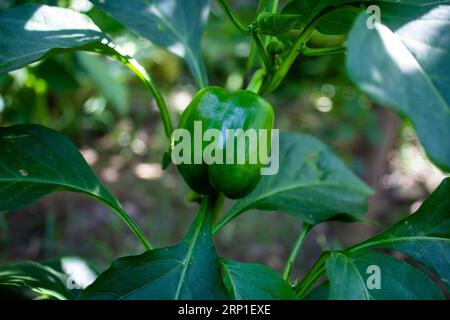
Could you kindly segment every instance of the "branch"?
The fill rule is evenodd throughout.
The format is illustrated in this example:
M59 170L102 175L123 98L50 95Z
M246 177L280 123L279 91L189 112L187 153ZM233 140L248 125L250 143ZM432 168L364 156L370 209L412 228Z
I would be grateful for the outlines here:
M240 31L246 34L250 33L249 32L247 27L241 22L239 18L233 11L227 1L228 0L217 0L218 4L223 10L228 17L229 17L232 22L238 29Z

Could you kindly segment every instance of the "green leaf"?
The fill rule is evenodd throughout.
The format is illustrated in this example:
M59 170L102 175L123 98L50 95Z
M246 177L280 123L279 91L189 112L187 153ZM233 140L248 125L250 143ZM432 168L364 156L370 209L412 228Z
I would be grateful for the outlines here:
M349 32L354 22L360 11L360 9L354 7L348 6L344 6L324 15L320 20L316 27L318 31L324 34L331 35L338 35L345 34Z
M257 16L255 28L258 33L266 35L276 35L288 32L296 25L297 21L301 16L294 14L295 15L287 14L279 14L267 12L262 12Z
M95 282L81 293L80 299L173 299L177 300L196 299L227 299L227 293L221 277L220 262L212 241L211 228L209 211L205 200L198 215L184 238L177 246L151 250L141 255L121 258L115 261L110 268L100 275Z
M228 259L221 259L225 282L232 297L237 300L290 300L297 299L289 284L282 279L277 273L264 265L254 264L247 264L241 263Z
M360 10L357 8L349 6L344 6L340 8L333 10L333 12L328 13L321 17L316 27L318 31L324 34L335 35L343 34L347 33L350 29ZM327 5L331 5L331 3L325 3L326 1L320 2L316 0L311 1L305 0L295 0L288 3L282 12L288 15L296 14L300 17L297 21L295 27L299 29L304 28L313 19L315 15L320 13Z
M330 282L330 298L335 299L435 299L443 297L433 282L420 270L386 255L372 251L370 249L390 249L401 251L439 276L442 282L449 288L450 242L450 177L443 180L441 184L422 205L417 212L400 221L381 233L359 244L339 252L326 252L317 261L302 281L295 289L302 298L311 286L325 270L325 264ZM370 273L367 268L374 265L380 268L381 280L381 289L370 289L366 284L374 269ZM312 291L307 297L316 296Z
M92 0L94 4L108 13L127 27L133 30L141 36L150 40L160 46L167 49L185 60L198 86L203 88L207 83L207 78L200 51L200 44L202 32L208 16L209 8L207 0L186 1L168 0L137 0L133 1L121 0Z
M77 55L78 60L83 68L96 85L101 91L110 104L113 106L115 112L120 116L125 116L128 112L128 92L127 88L121 79L115 73L111 72L111 68L105 60L100 57L80 52Z
M446 178L441 184L422 205L417 212L398 222L383 232L368 240L349 249L352 251L357 251L369 248L384 248L397 250L406 254L437 274L450 290L450 182L450 178Z
M387 300L444 299L438 288L430 278L420 270L413 267L408 264L383 253L371 251L349 253L343 252L332 252L326 263L327 272L330 283L329 299L334 300ZM379 268L379 274L380 278L379 288L369 286L373 281L372 277L379 275L370 270L371 266L375 266Z
M43 61L33 68L33 72L35 76L45 81L49 91L63 92L70 91L74 91L78 89L80 85L78 81L75 76L75 71L72 67L73 64L65 63L56 57L52 57Z
M309 292L307 296L304 297L304 300L328 300L330 286L329 281L325 281L325 282L316 287Z
M0 268L0 288L23 289L31 290L34 294L31 296L42 296L47 298L63 300L74 298L72 294L65 285L65 276L49 267L33 262L24 262L20 263L2 266Z
M0 61L0 73L14 70L44 58L60 53L76 50L94 51L111 57L126 65L144 82L161 103L161 98L155 88L150 77L138 62L122 52L86 15L67 9L43 5L28 4L13 8L0 15ZM100 75L97 74L97 80L103 90L109 90L110 98L119 110L123 110L124 106L123 90L116 92L113 97L110 88L112 84L107 85L104 80L100 81ZM167 125L167 110L158 103Z
M246 210L255 209L285 212L297 217L312 225L337 217L342 217L341 213L354 214L364 213L367 209L367 199L372 193L371 189L348 169L345 165L328 147L312 136L296 133L289 133L280 135L280 161L278 174L263 176L254 191L247 196L237 201L222 220L218 223L216 230L220 228Z
M4 11L0 16L0 73L12 71L39 60L52 55L78 49L87 49L91 50L102 47L102 42L107 43L108 39L88 17L72 10L44 5L31 4L27 4Z
M282 14L296 14L301 17L297 20L296 28L302 29L317 17L320 17L315 28L322 33L333 35L344 34L349 31L359 12L362 6L390 4L399 5L410 5L418 7L432 6L449 2L450 1L434 0L378 0L380 1L364 0L357 1L351 0L290 0L282 10ZM382 16L384 16L384 12L382 9Z
M358 87L376 101L390 108L409 119L414 127L421 142L431 160L446 171L450 171L450 36L450 6L440 6L435 8L401 7L397 6L382 7L382 24L375 24L375 29L371 30L366 27L367 16L361 13L350 34L348 42L347 69L349 76Z
M127 224L141 241L148 247L149 246L138 228L127 214L115 197L103 186L72 142L64 136L53 130L37 125L17 125L9 127L0 127L0 212L17 210L30 205L46 195L58 191L70 191L86 194L102 202L114 210Z

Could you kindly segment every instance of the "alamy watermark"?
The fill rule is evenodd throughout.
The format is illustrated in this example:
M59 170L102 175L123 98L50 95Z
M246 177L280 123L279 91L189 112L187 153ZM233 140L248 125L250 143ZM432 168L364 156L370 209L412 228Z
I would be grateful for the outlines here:
M82 289L85 287L80 284L79 285L78 281L77 281L75 276L71 274L72 275L68 275L66 281L66 286L69 290L78 289Z
M274 175L278 173L279 167L279 129L254 129L250 128L244 131L243 129L227 129L223 131L216 129L208 129L203 133L203 128L202 121L194 121L194 129L192 133L186 129L180 128L174 130L171 137L172 145L171 159L175 165L184 164L200 164L204 163L209 165L214 164L262 164L260 171L261 175ZM204 148L204 142L209 143ZM269 146L269 139L271 142Z
M366 273L370 275L369 276L366 281L366 287L370 290L377 290L381 289L381 270L379 266L377 265L369 265L366 270Z
M379 6L377 5L370 5L369 7L368 5L366 12L369 16L366 21L366 24L367 28L371 30L375 29L375 25L381 22L381 10Z

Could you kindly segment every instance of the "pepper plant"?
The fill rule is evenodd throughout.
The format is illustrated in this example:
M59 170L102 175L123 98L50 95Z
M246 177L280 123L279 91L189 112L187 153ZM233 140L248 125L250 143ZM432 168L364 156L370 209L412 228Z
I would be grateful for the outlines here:
M441 299L450 287L450 179L445 179L416 212L369 239L345 249L323 252L308 272L301 277L291 272L302 243L316 225L331 221L362 222L372 190L353 173L331 149L307 133L281 132L279 142L279 170L277 174L262 176L256 173L262 163L246 166L206 165L178 165L180 176L196 193L195 199L200 203L198 214L183 239L175 247L155 248L119 202L101 183L72 142L62 134L38 124L21 124L0 128L0 213L24 208L53 192L67 191L81 193L100 201L118 215L142 244L142 254L119 258L88 287L77 290L68 287L64 275L50 266L33 261L0 266L0 291L20 296L30 290L34 297L57 299ZM277 90L293 64L302 64L302 56L345 54L347 74L357 87L375 101L395 111L411 123L429 159L444 172L450 169L450 1L434 0L290 0L282 3L277 0L259 0L252 21L244 21L226 0L216 2L239 32L247 35L252 47L248 58L251 78L246 88L233 93L209 85L200 47L202 32L206 24L211 3L207 0L91 0L93 4L136 34L183 58L199 91L182 116L178 127L191 130L195 120L202 120L211 128L272 128L277 108L266 101L264 96ZM7 9L0 13L0 73L6 73L55 55L77 50L89 51L112 58L125 65L140 78L157 103L169 145L174 127L166 102L149 73L132 57L125 52L86 15L67 8L31 3ZM304 224L281 275L264 265L242 263L218 255L212 238L231 221L251 209L284 212L297 218ZM308 42L316 31L326 36L347 35L341 46L313 48ZM411 265L389 254L390 250L400 251L416 263ZM228 212L222 212L223 196L235 199ZM170 164L171 145L164 157L164 168Z

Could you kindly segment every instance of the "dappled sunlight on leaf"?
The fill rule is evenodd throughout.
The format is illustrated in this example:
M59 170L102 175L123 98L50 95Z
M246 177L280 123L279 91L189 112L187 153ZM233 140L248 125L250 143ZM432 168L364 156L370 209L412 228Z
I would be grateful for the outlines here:
M55 53L55 50L64 51L68 51L85 46L91 45L94 46L99 45L106 37L88 17L72 10L44 5L28 4L16 7L0 14L0 33L3 35L0 39L0 46L2 50L0 53L0 72L11 71L22 67L38 60L51 53ZM8 24L3 22L8 20Z
M207 77L200 51L200 44L201 36L209 11L209 5L207 0L198 0L193 2L170 0L154 0L150 1L136 0L131 3L125 0L105 0L101 1L97 0L92 0L93 3L132 30L143 37L185 59L188 66L198 86L201 87L205 86L207 82Z
M382 8L383 15L382 24L376 24L374 31L366 28L366 14L362 13L358 18L349 36L348 44L347 69L350 77L354 82L358 86L373 99L393 109L401 115L408 117L416 131L420 141L431 160L444 170L450 170L450 98L449 91L450 83L447 76L450 69L450 37L441 35L450 28L450 6L424 7L397 7L393 5Z

